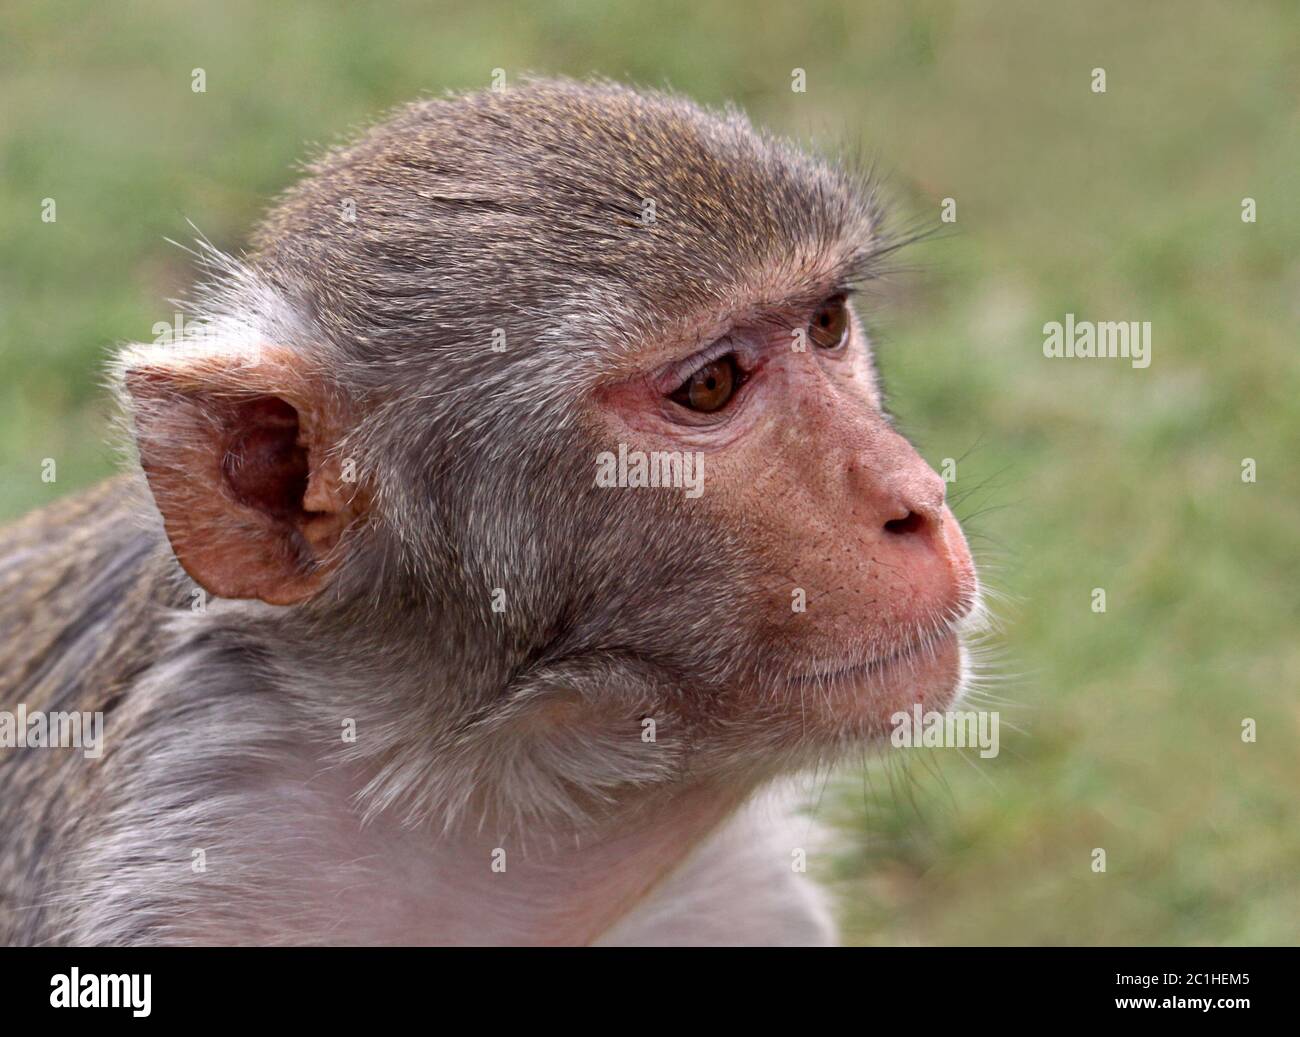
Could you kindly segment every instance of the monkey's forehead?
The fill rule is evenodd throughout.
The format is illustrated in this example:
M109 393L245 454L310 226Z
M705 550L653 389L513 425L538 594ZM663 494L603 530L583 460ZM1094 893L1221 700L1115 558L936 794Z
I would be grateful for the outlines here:
M281 285L346 331L392 336L403 323L477 322L504 304L520 323L564 316L560 298L614 311L634 300L636 313L748 304L806 291L855 273L880 246L879 215L867 180L754 129L738 111L710 112L681 97L606 84L539 79L522 85L412 104L369 130L358 142L323 156L270 214L255 238L255 262Z

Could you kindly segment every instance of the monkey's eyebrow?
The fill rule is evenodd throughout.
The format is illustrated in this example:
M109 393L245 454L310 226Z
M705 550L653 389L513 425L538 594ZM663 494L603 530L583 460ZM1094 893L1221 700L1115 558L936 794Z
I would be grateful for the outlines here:
M759 305L746 316L738 317L721 337L742 334L746 328L765 326L789 330L800 326L811 313L829 300L852 294L870 280L870 276L854 272L851 267L843 266L813 288L789 294L777 300L767 301Z
M817 277L815 285L801 291L794 292L781 299L764 303L756 312L756 320L771 319L788 326L790 318L803 313L838 295L850 295L886 272L881 261L906 245L918 240L929 232L921 232L900 238L874 237L851 248Z
M833 262L828 263L799 290L783 293L776 292L730 311L699 312L691 316L683 314L683 329L709 329L698 336L686 335L692 341L673 344L661 341L631 349L625 355L626 365L615 371L606 368L603 373L611 382L631 374L653 373L657 380L676 366L698 361L718 344L729 338L739 342L750 332L762 328L790 331L799 326L804 318L824 302L838 295L850 295L883 273L878 260L921 235L913 235L900 242L873 237L856 247L849 248Z
M659 381L680 372L683 380L696 367L731 352L738 352L753 344L750 340L757 331L791 331L801 326L817 307L835 297L850 294L867 280L863 276L851 281L847 276L822 278L817 285L804 290L760 301L748 307L727 313L718 313L709 324L712 329L710 334L689 347L681 346L666 354L660 366L655 369L655 379ZM846 266L838 272L846 275L849 271Z

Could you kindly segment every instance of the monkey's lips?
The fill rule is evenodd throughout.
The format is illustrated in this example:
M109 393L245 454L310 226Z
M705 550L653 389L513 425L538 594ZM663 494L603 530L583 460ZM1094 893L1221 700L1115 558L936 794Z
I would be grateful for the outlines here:
M945 710L958 697L963 675L963 652L960 638L955 630L948 630L939 635L912 641L869 660L812 670L793 679L790 686L802 694L804 705L816 709L819 703L826 705L837 726L851 721L856 729L866 728L866 733L876 734L886 732L889 716L900 710L908 710L918 703L928 709Z

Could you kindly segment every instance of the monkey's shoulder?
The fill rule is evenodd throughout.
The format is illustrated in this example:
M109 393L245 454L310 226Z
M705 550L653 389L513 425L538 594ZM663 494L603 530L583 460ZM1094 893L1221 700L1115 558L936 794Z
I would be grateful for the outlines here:
M157 608L177 602L182 592L164 539L152 520L149 506L136 479L124 475L37 510L0 531L0 705L7 709L21 702L29 709L100 709L117 694L124 679L148 663Z

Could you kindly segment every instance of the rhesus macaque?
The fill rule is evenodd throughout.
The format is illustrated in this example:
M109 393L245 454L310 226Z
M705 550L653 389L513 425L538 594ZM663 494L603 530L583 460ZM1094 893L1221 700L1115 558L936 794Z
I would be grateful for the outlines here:
M754 130L742 115L604 83L532 81L515 88L415 103L323 159L274 207L241 260L204 245L208 276L182 340L124 348L113 370L139 469L6 528L0 558L0 709L104 713L103 754L15 747L0 750L0 938L15 944L384 944L833 943L828 906L792 862L809 849L809 821L766 807L765 788L883 738L896 709L946 709L963 686L960 624L978 602L977 575L940 479L892 427L851 294L892 246L866 183ZM622 459L615 486L596 476L611 455ZM673 483L684 464L700 479L698 494ZM645 481L645 458L666 478Z

